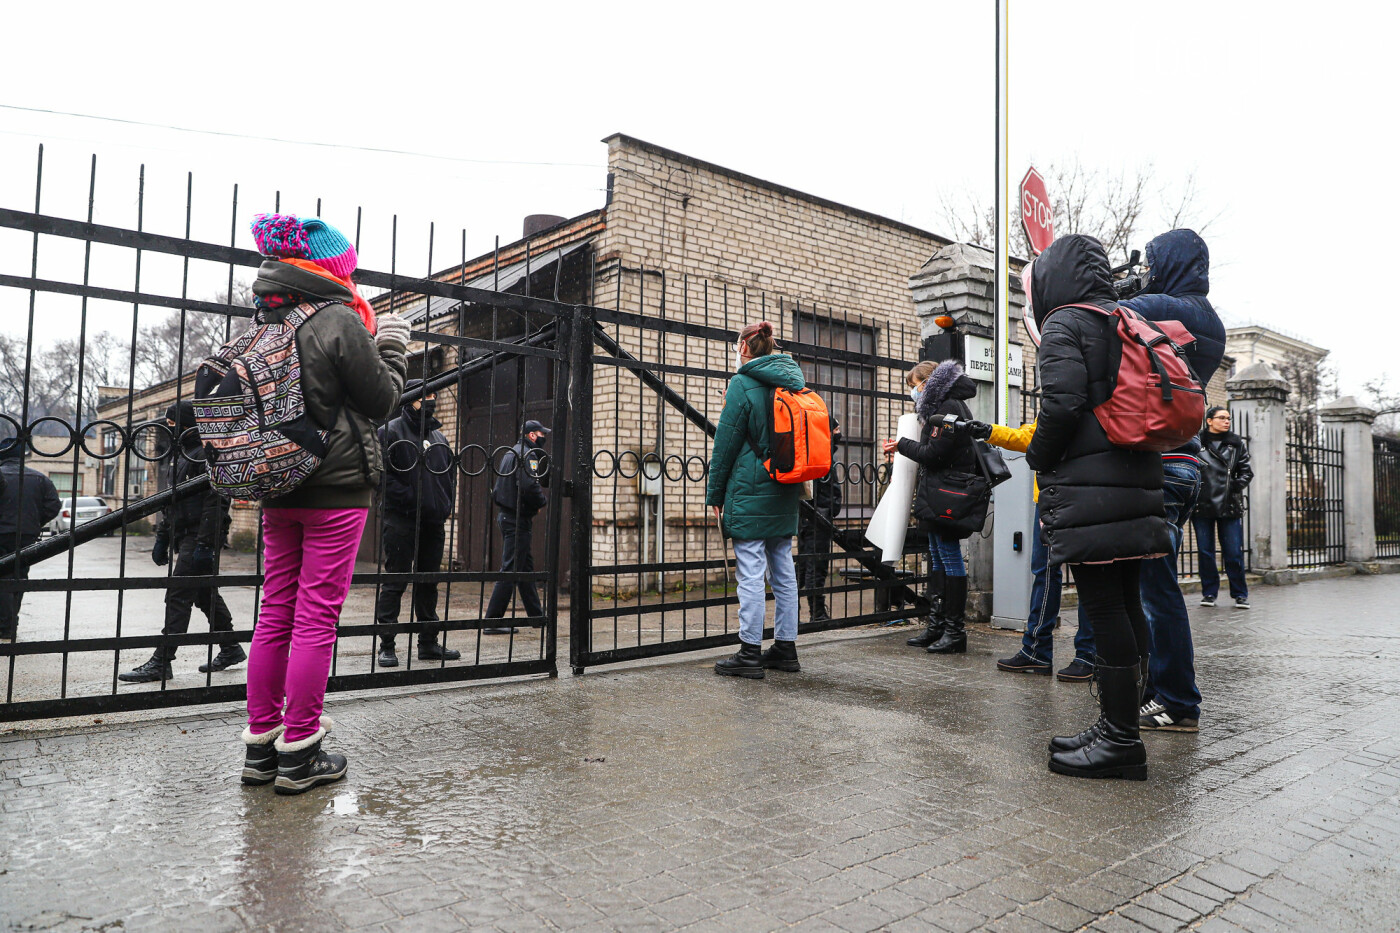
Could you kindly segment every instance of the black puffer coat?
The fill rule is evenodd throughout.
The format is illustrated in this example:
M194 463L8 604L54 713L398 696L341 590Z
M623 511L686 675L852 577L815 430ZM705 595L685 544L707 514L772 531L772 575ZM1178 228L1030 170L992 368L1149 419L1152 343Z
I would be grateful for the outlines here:
M1110 310L1114 305L1109 262L1101 244L1091 237L1075 234L1057 239L1035 262L1032 275L1032 307L1043 337L1037 360L1043 397L1035 434L1027 450L1027 464L1038 473L1042 531L1051 565L1110 561L1168 553L1171 543L1164 507L1161 456L1155 452L1126 450L1110 444L1092 409L1110 396L1121 358L1121 343L1115 333L1115 318L1064 305L1088 302Z
M951 434L943 428L943 417L951 413L961 420L971 419L972 415L965 401L976 395L976 383L964 374L962 365L953 359L940 364L926 381L917 409L921 424L921 439L917 441L900 437L898 444L899 453L918 463L922 469L918 480L920 487L932 487L938 483L941 475L950 471L977 473L979 469L972 446L972 438L966 434ZM927 532L934 528L921 520L920 529ZM921 488L919 496L928 499L930 490Z
M1200 435L1201 490L1194 514L1199 517L1228 519L1239 518L1243 515L1243 492L1253 478L1248 449L1242 437L1232 432L1213 433L1206 429Z

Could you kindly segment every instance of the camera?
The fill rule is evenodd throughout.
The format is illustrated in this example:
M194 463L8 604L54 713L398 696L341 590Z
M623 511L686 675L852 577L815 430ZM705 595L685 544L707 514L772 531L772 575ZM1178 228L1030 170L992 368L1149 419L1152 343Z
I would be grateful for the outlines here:
M1113 285L1116 299L1121 300L1130 298L1139 294L1146 288L1150 276L1149 272L1140 269L1140 260L1141 254L1139 250L1132 250L1128 262L1109 271L1113 276L1122 276L1115 279Z

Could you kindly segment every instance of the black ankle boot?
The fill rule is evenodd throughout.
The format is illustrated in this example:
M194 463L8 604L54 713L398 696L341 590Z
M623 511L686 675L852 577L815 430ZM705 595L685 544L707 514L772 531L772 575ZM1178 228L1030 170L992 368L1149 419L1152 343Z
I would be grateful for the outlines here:
M814 623L826 622L832 620L826 605L825 597L822 594L808 597L809 607L809 620Z
M278 765L279 755L274 743L282 734L284 727L280 725L260 735L253 734L250 729L245 728L242 737L245 747L245 757L241 780L244 785L261 786L273 782L278 774Z
M714 666L716 673L720 675L759 679L764 678L765 672L760 645L741 643L739 650L732 656L717 661Z
M942 634L945 623L941 612L942 600L942 590L945 583L945 574L941 571L933 571L925 593L930 605L929 613L925 618L925 628L923 632L908 639L905 645L926 648L938 641Z
M418 642L417 659L421 661L452 661L459 660L461 656L459 651L455 649L445 649L436 640L424 641L421 637Z
M280 735L274 743L278 754L275 792L280 795L293 795L302 793L319 785L339 781L345 777L348 769L347 759L342 755L326 753L321 748L321 743L331 724L328 718L322 716L321 727L316 732L304 739L289 743Z
M1048 768L1057 773L1079 777L1145 780L1147 775L1146 752L1139 735L1138 710L1140 683L1140 669L1138 663L1125 667L1096 666L1096 676L1099 685L1100 721L1096 725L1099 734L1080 747L1051 753Z
M769 649L762 652L761 659L762 668L788 672L800 672L801 668L798 660L795 641L789 641L775 640Z
M965 612L968 589L968 578L964 576L946 577L943 589L942 606L944 625L940 639L926 647L927 652L939 654L966 653Z
M171 665L171 658L158 648L149 660L131 671L119 674L118 679L123 682L130 683L143 683L172 680L173 676Z
M1103 726L1105 721L1101 712L1099 719L1086 729L1076 735L1068 736L1053 736L1049 743L1049 748L1052 753L1070 751L1087 745L1098 739L1102 733ZM1102 658L1095 657L1092 667L1091 679L1095 684L1101 695L1102 687L1098 682L1098 671L1102 664Z
M223 646L220 651L209 663L200 665L198 670L202 673L218 672L247 660L247 655L241 645L236 643Z

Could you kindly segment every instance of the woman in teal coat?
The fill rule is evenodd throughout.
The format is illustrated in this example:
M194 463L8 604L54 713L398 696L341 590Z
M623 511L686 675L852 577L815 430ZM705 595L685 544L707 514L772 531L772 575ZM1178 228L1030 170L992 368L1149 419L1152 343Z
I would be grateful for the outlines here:
M801 485L779 483L770 477L755 449L767 435L771 411L768 392L777 386L795 391L806 387L801 369L791 357L774 353L773 326L767 321L744 327L736 346L737 373L730 381L711 456L706 501L713 508L727 538L733 539L736 562L741 647L735 655L715 663L716 674L763 679L765 670L800 671L795 645L798 623L798 590L792 554L792 538L798 532ZM768 652L761 652L765 615L765 571L775 597L774 645Z

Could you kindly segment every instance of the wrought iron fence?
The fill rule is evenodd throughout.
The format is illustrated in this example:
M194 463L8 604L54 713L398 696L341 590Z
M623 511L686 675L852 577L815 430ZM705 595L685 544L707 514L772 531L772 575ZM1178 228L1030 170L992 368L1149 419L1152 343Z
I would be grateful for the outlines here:
M170 467L184 452L163 419L168 405L190 397L193 369L208 351L245 326L252 311L238 295L262 257L234 245L243 228L237 187L229 204L230 246L193 239L195 184L187 178L182 236L147 230L145 169L136 183L134 227L93 223L100 175L93 159L83 220L46 214L41 148L32 211L0 209L0 301L4 301L6 393L0 400L0 432L18 438L21 466L45 474L64 498L53 536L35 541L17 529L0 544L0 596L20 609L17 641L0 641L0 721L230 700L244 696L242 668L196 674L195 665L211 659L216 645L249 642L263 596L262 525L256 503L231 503L226 547L217 549L213 574L174 578L175 565L151 567L152 526L164 508L188 496L209 496L203 477L172 488ZM527 416L566 428L567 342L571 306L530 297L531 290L557 295L586 288L587 269L574 263L539 264L513 276L518 295L470 287L464 233L460 267L438 275L431 229L420 279L403 269L396 221L385 237L389 272L360 269L354 278L381 311L393 307L414 319L409 375L427 380L425 388L404 394L404 403L435 391L443 436L424 454L433 473L455 477L453 515L440 526L441 565L419 535L386 566L388 508L373 510L341 623L331 670L331 691L554 672L561 530L569 519L566 497L553 494L532 545L540 568L502 572L491 486L504 472ZM168 618L165 594L185 588L203 605L216 587L232 615L233 632L211 632L197 616L190 632ZM484 609L494 587L541 586L544 600L537 610L502 621L484 618ZM130 685L117 677L154 653L184 649L170 679ZM411 642L427 622L460 660L419 660ZM567 463L568 430L558 430L540 473L548 481L551 463ZM404 663L395 669L379 667L377 650L387 637L397 637ZM392 455L410 472L421 453L412 444ZM388 598L398 588L425 589L423 602ZM427 527L418 504L400 520ZM512 625L509 635L483 635L483 628ZM223 295L197 294L218 281ZM45 481L22 471L20 484ZM361 240L361 218L355 213L354 239ZM279 210L280 195L261 209ZM511 266L495 260L497 277Z
M591 435L580 435L575 480L576 506L587 496L591 525L575 524L571 662L575 672L600 664L738 642L738 618L731 557L705 499L711 442L733 371L736 337L745 322L772 321L780 348L798 360L809 385L821 393L842 429L831 486L803 506L796 558L803 608L800 632L901 618L899 604L914 603L922 549L910 534L910 556L899 569L886 568L860 538L888 470L877 450L880 439L893 435L895 419L909 408L903 373L918 358L918 334L896 324L708 280L669 279L659 271L624 268L615 262L597 272L598 307L590 309L598 352L591 356L594 409L573 411ZM826 508L833 494L842 500L839 515Z
M1377 558L1400 558L1400 442L1376 438L1373 445L1374 463L1374 500Z
M1290 566L1296 568L1310 568L1342 563L1345 558L1343 499L1343 444L1340 430L1324 428L1314 420L1290 419L1287 425L1286 461L1287 481L1287 523Z

